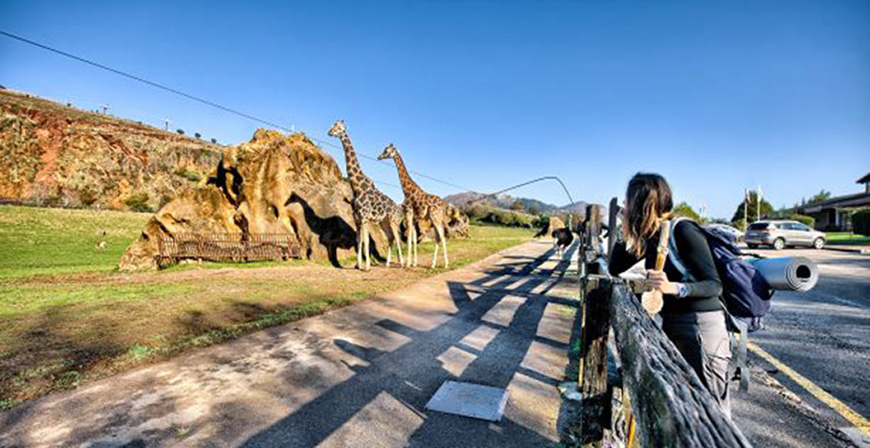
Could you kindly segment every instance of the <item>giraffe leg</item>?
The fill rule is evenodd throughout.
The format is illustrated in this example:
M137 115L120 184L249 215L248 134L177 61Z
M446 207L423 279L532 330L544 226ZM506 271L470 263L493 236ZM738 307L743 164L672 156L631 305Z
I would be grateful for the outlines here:
M403 258L401 242L401 236L399 231L399 227L398 223L394 225L392 230L396 244L397 255L399 259L400 266L404 268L404 263Z
M357 235L357 258L356 269L362 269L362 250L363 232L364 224L360 223L357 227L358 228Z
M413 233L414 224L413 221L413 213L406 213L406 233L407 239L408 257L408 267L412 267Z
M389 243L386 262L386 267L389 267L391 262L391 257L394 240L394 235L392 231L392 229L391 229L387 232L388 240L388 245Z
M435 240L432 265L433 270L436 267L437 263L437 258L440 241L440 234L437 229L437 227L436 226L435 236Z
M370 270L371 263L370 252L370 233L367 227L366 229L364 242L365 248L365 269L366 271Z
M418 233L416 227L414 227L413 230L414 234L414 238L413 242L414 246L414 267L418 266Z
M439 237L443 246L442 250L445 264L445 268L449 268L449 261L447 249L447 240L444 228L442 226L438 228Z

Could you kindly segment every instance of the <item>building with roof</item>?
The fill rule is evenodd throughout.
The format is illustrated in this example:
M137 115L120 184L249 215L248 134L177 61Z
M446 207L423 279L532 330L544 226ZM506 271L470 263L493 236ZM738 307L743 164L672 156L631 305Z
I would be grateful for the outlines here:
M821 202L798 207L796 210L798 213L810 216L815 219L815 227L817 230L830 231L852 231L851 216L854 211L860 208L870 207L870 172L855 182L864 185L864 192L848 195L834 197Z

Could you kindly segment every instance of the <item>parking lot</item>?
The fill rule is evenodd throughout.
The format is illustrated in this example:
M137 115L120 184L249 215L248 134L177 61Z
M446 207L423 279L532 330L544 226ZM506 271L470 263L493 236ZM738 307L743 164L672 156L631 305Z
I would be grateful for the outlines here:
M817 262L820 272L819 284L808 293L775 292L770 314L765 319L766 328L751 335L750 341L758 346L751 356L753 364L769 375L767 379L793 393L800 402L793 403L804 410L806 419L771 419L763 424L757 419L766 417L761 413L759 406L769 404L765 395L771 392L765 388L765 378L754 378L751 393L738 398L737 415L738 420L743 406L744 425L754 426L750 431L769 432L769 442L766 446L825 446L831 443L831 437L819 437L820 428L835 438L845 435L857 446L869 446L867 420L870 415L870 390L867 371L870 364L870 256L829 250L787 249L781 251L765 250L750 250L767 257L803 256Z

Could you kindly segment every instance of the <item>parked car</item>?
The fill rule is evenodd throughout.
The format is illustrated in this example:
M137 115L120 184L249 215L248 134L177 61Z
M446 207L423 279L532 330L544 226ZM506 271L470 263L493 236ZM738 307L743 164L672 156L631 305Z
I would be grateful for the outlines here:
M713 230L717 230L731 236L735 242L742 242L744 238L744 232L741 231L729 225L715 223L706 225L707 228Z
M796 221L758 221L750 224L744 238L749 248L756 248L761 245L772 246L775 250L780 250L788 246L807 246L822 249L826 242L826 234L812 229L804 224Z

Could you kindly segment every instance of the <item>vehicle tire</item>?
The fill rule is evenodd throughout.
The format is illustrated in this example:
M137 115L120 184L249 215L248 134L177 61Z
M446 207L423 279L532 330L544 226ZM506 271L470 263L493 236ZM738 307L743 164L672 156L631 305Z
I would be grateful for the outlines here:
M747 244L748 248L753 249L759 248L758 247L758 245L756 244Z
M777 238L773 243L773 248L776 250L781 250L785 248L786 244L785 245L785 240L782 238Z
M813 247L818 250L823 249L825 245L825 240L822 238L816 238L813 243Z

